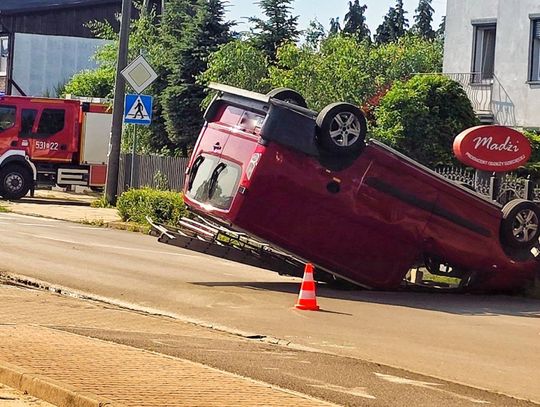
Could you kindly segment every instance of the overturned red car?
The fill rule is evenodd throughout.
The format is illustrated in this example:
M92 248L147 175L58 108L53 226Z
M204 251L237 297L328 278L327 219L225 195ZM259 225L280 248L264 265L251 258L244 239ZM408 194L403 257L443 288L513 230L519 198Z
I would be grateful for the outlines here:
M331 104L319 113L306 108L302 96L288 89L279 89L264 95L221 85L214 85L217 95L205 113L205 123L188 165L185 187L185 201L191 211L265 242L299 259L314 263L318 269L361 286L374 289L394 289L400 286L411 268L422 264L433 274L447 275L461 279L462 285L473 289L506 290L520 287L533 279L538 267L540 208L531 201L513 200L504 207L447 179L378 141L365 141L367 123L358 107L345 103Z

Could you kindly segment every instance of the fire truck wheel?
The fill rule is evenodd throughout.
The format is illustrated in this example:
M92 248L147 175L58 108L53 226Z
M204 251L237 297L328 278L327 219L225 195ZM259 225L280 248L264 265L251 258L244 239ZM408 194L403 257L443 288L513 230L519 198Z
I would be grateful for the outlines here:
M540 235L540 207L533 202L521 199L515 199L506 204L502 210L503 214L503 218L500 231L501 233L501 239L503 243L513 248L520 249L530 249L533 245L538 244L538 240Z
M25 196L29 192L32 180L30 172L24 167L20 165L8 165L0 170L0 194L6 199L19 199Z
M274 89L267 93L267 96L289 103L302 107L307 108L307 103L304 98L301 94L291 89L286 88L278 88Z
M362 112L357 106L347 103L338 102L326 106L318 115L316 121L318 128L318 134L317 139L322 148L328 152L340 154L348 154L357 153L363 148L367 130L366 120Z

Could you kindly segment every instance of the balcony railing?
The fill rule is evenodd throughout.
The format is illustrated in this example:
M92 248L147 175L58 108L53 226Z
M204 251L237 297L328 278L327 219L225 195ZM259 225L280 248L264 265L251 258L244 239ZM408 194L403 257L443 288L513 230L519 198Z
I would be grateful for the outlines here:
M484 75L480 73L444 73L444 75L457 82L460 83L470 100L473 108L477 115L488 114L493 114L492 102L493 90L493 85L497 80L495 76L491 78L483 78Z
M487 123L494 123L509 126L516 126L515 105L506 90L502 85L496 75L487 75L480 73L442 73L444 75L461 84L471 103L474 111L481 121ZM442 75L440 74L431 74L434 75Z

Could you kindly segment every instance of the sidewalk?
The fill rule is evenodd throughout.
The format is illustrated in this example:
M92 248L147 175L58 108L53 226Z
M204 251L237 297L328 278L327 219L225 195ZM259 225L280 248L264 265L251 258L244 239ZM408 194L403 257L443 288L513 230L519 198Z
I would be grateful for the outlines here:
M93 302L63 297L55 294L0 284L0 382L58 406L82 407L93 406L263 406L323 406L329 404L190 361L92 338L91 330L112 330L138 334L142 332L189 336L193 341L214 338L218 335L236 341L245 340L166 318L144 315ZM83 330L88 334L74 333Z
M1 384L0 385L0 406L3 407L53 407L53 405L49 403L40 400L34 397L24 394L20 391L14 389Z
M102 225L118 222L121 220L115 208L93 208L90 206L91 202L99 198L99 194L80 194L46 190L37 190L33 199L29 196L15 202L0 200L0 205L4 206L10 211L14 213L45 217L68 221Z

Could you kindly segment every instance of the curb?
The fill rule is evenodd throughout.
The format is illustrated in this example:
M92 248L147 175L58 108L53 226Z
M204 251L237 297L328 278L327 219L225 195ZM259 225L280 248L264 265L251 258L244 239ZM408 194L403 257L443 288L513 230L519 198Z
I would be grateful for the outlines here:
M103 397L100 397L92 393L82 391L76 388L61 382L46 377L26 369L18 367L6 362L0 361L0 382L12 388L17 389L35 397L59 407L126 407L122 404L116 403Z

